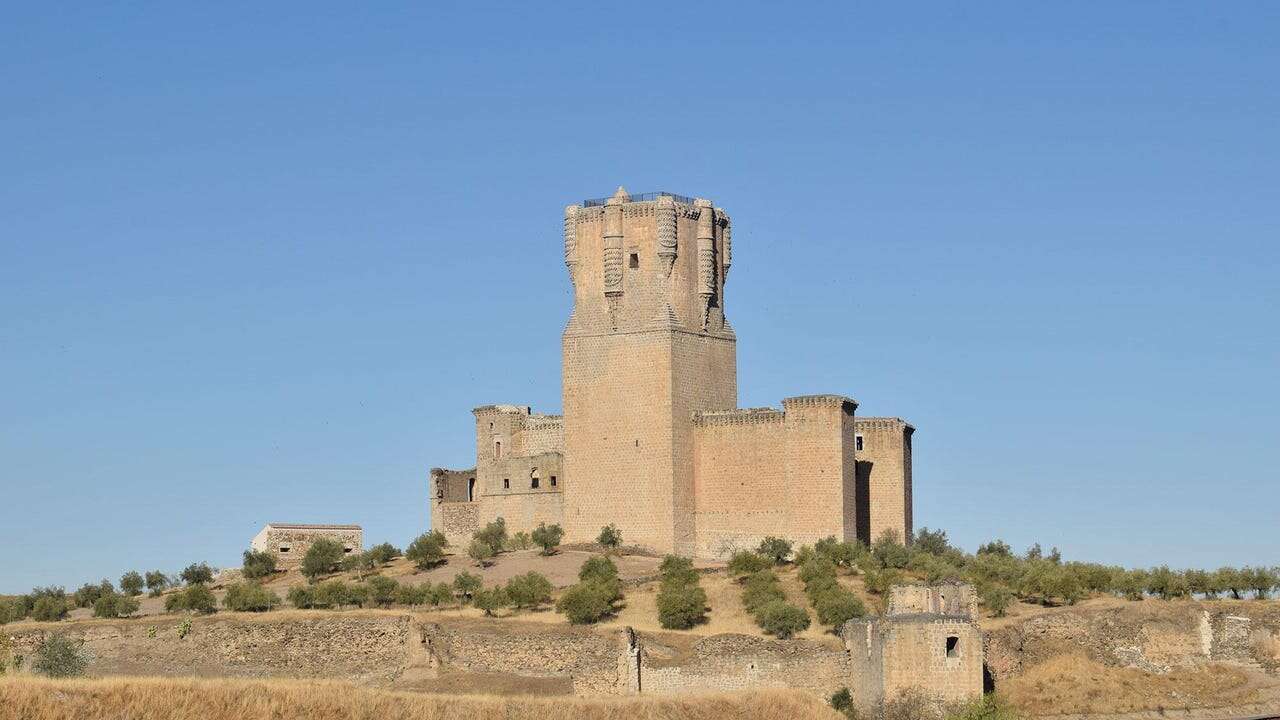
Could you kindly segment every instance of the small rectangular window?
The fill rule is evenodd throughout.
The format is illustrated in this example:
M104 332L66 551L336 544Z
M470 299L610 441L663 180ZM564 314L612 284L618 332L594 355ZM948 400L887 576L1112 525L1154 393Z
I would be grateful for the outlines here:
M510 481L508 478L504 478L503 481L503 488L505 489L509 489L510 487Z
M855 451L862 451L864 448L864 440L862 435L855 435Z
M280 546L279 548L279 552L282 553L286 553L290 552L290 546Z
M550 477L550 486L552 487L556 487L557 485L557 477L553 475L551 476Z
M960 639L956 636L948 636L946 639L945 652L947 658L955 658L959 657L958 640Z
M638 254L632 252L629 259L629 269L638 269L639 265Z
M531 487L535 489L540 487L539 486L539 478L535 477L531 478Z
M344 553L348 554L352 552L353 552L353 548L347 547L348 548L344 548Z

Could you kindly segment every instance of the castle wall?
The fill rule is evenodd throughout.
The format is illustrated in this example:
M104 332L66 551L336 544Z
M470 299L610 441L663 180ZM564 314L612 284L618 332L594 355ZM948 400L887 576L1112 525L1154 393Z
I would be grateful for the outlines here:
M891 698L911 688L920 689L946 703L964 702L981 696L983 688L982 662L983 654L981 633L974 622L967 620L940 616L926 621L903 623L888 621L883 624L883 672L885 698ZM954 638L952 650L948 652L948 638Z
M765 408L701 414L695 421L694 446L696 555L700 557L727 557L737 550L755 548L765 536L786 537L789 533L787 508L780 500L786 490L786 438L783 412Z
M872 543L886 530L895 530L903 542L909 541L913 532L911 485L911 440L914 429L899 418L858 418L855 424L857 434L863 437L863 449L858 453L857 480L860 497L865 498L864 522L859 525L867 530L859 535L864 542Z
M840 396L820 395L788 398L783 404L786 415L787 502L789 530L787 538L798 544L810 544L829 535L844 539L854 537L856 514L846 496L854 492L853 468L845 465L852 459L846 449L845 417L852 419L857 404Z

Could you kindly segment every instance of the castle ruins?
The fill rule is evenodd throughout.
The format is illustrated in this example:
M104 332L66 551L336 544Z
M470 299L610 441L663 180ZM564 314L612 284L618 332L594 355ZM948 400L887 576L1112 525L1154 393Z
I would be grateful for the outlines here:
M562 336L563 416L539 414L522 405L487 405L475 408L476 466L467 470L431 469L431 527L460 542L489 521L502 517L511 531L531 530L542 522L562 525L566 542L592 542L604 525L616 524L627 544L659 552L712 558L755 545L768 535L808 544L827 536L869 542L888 530L909 541L912 531L912 425L896 417L858 418L856 401L834 393L785 398L781 408L737 408L736 336L726 313L726 282L732 263L732 223L728 214L708 200L663 193L631 195L621 188L611 197L568 206L564 215L564 258L574 293L573 309Z

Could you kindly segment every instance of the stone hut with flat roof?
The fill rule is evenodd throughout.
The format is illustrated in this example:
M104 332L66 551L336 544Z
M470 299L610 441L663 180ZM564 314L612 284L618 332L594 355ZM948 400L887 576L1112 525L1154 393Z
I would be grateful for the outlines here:
M357 553L363 551L363 532L360 525L315 524L269 523L252 539L250 547L254 550L270 552L276 555L278 563L283 566L299 565L307 550L316 539L323 537L335 540L342 544L346 553Z

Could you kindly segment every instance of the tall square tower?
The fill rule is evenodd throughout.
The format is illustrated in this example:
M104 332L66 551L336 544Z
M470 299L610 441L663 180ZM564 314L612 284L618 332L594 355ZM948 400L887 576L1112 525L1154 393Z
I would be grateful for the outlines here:
M731 227L728 215L709 201L661 193L630 195L621 188L611 197L565 208L565 261L574 290L574 307L563 335L563 400L565 451L564 525L569 542L592 541L605 524L617 524L626 543L690 555L694 549L693 412L736 408L736 338L725 316L725 279L731 263Z

